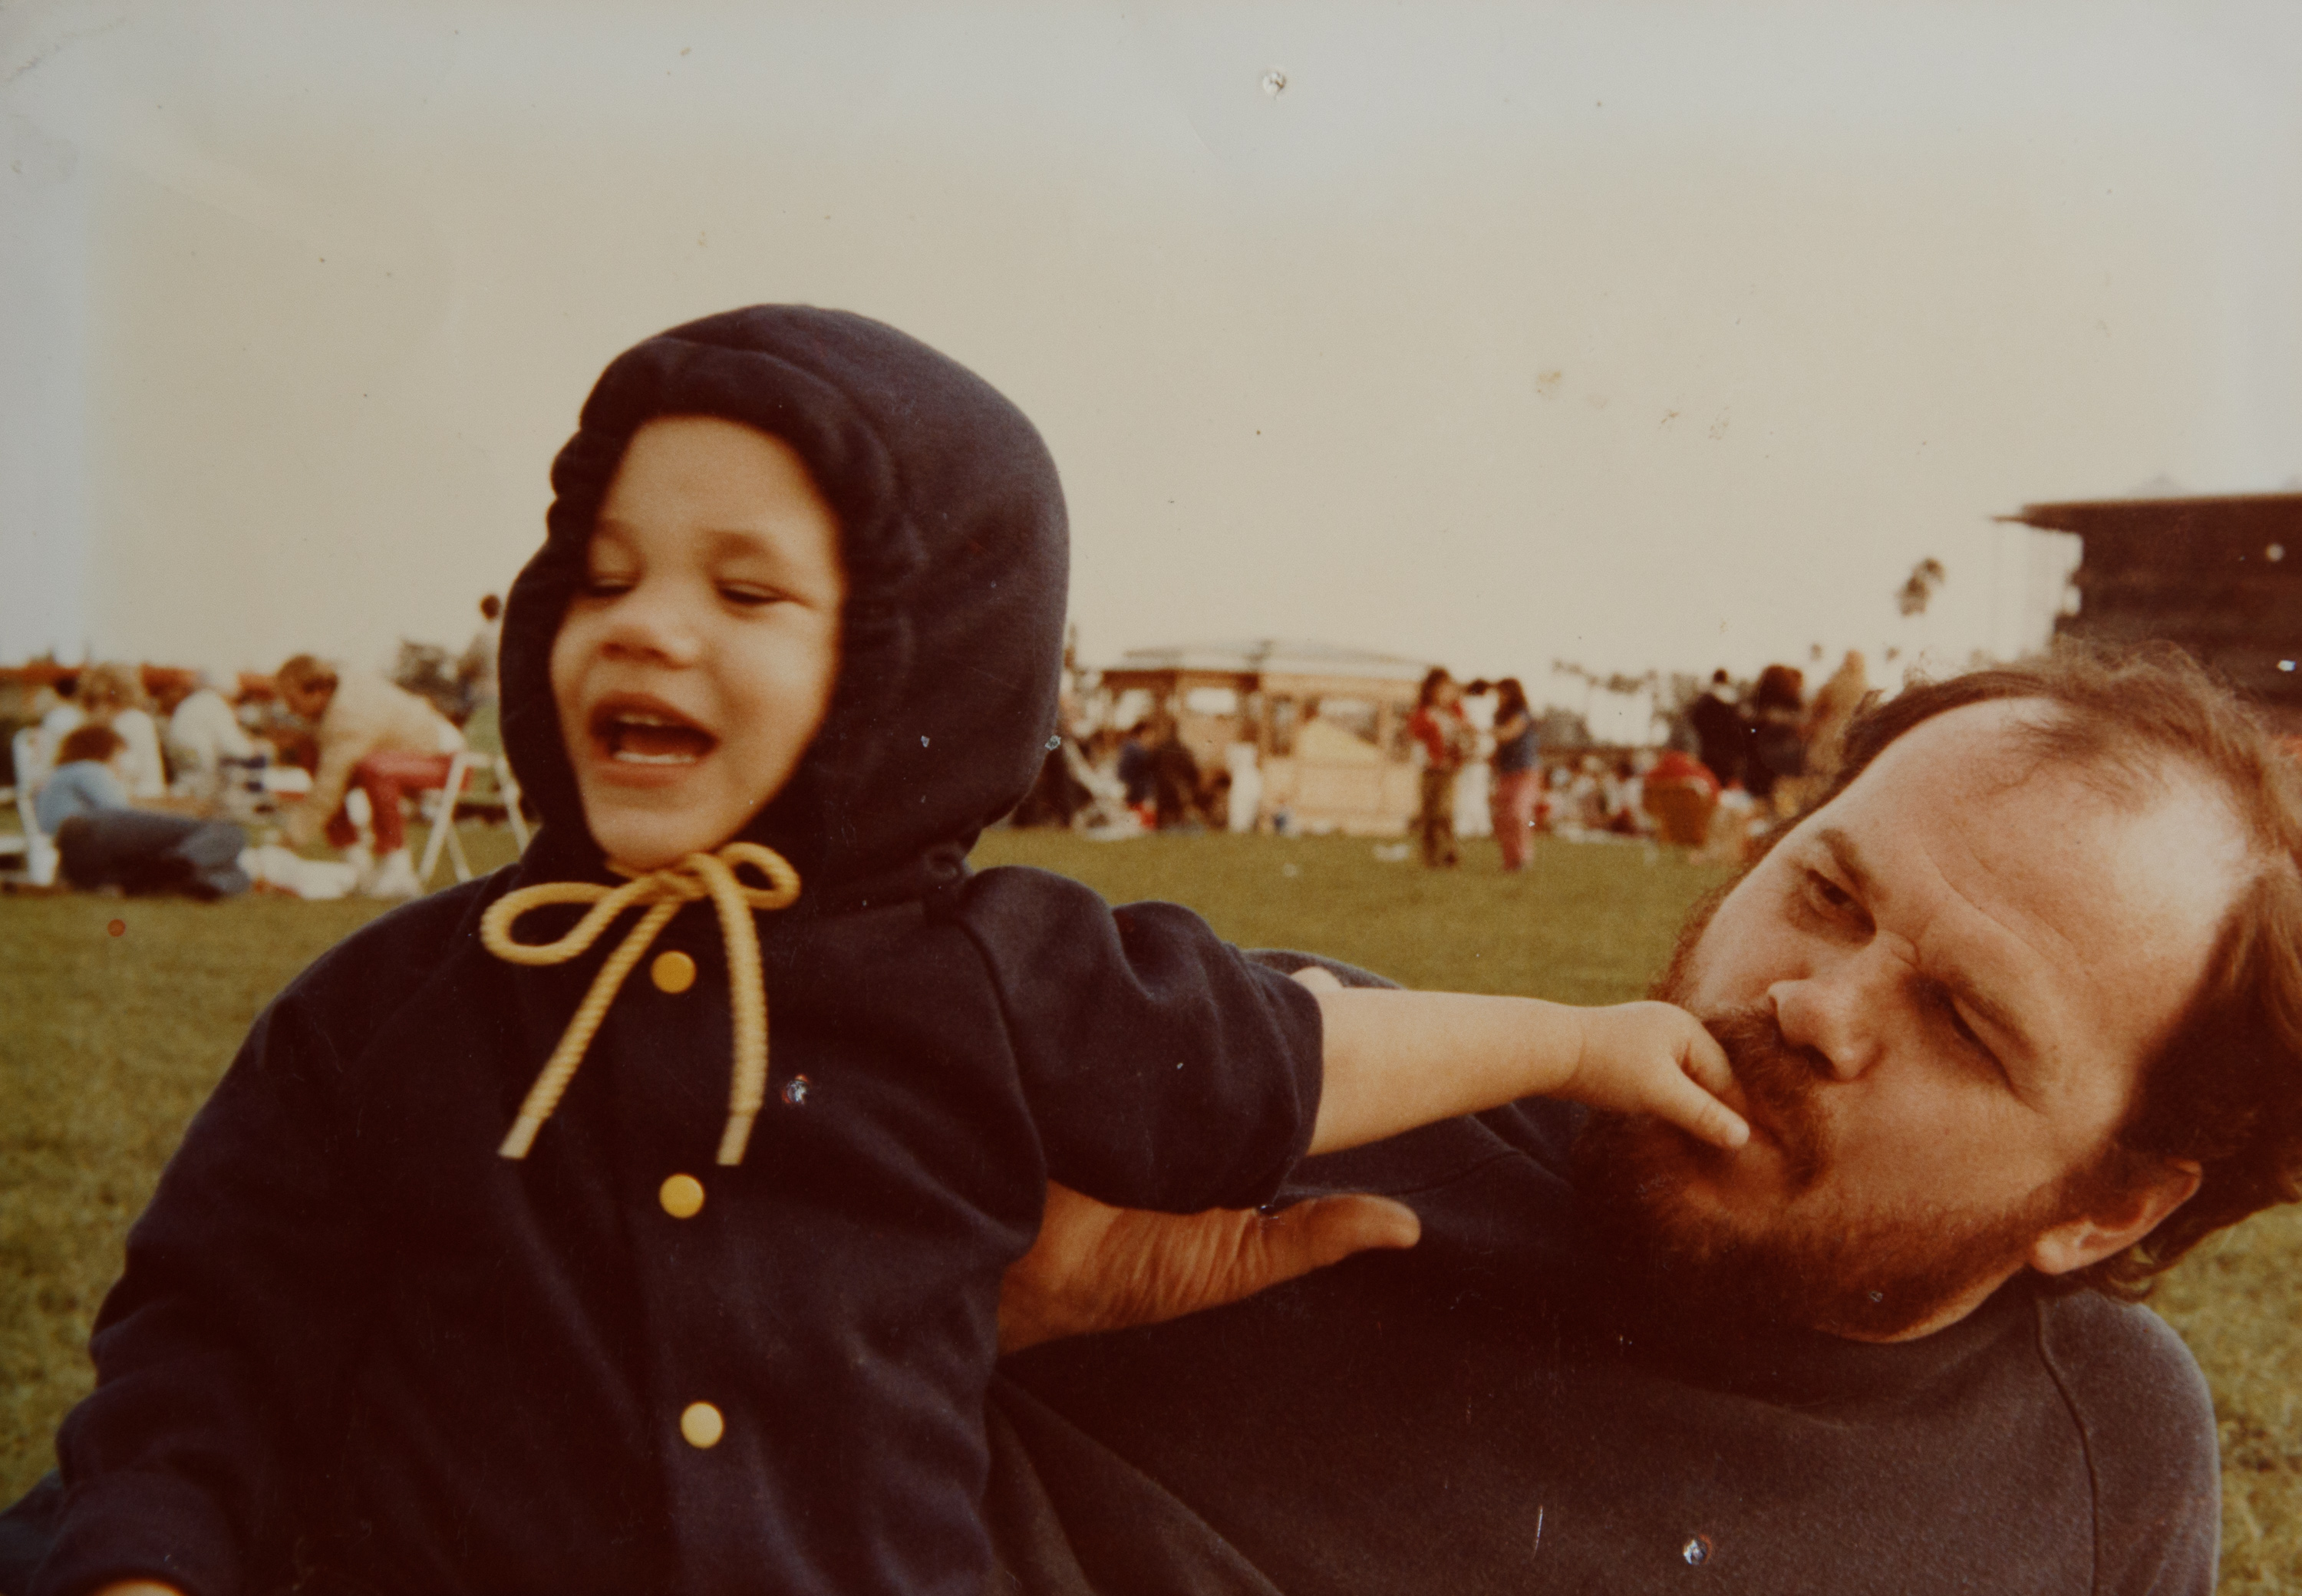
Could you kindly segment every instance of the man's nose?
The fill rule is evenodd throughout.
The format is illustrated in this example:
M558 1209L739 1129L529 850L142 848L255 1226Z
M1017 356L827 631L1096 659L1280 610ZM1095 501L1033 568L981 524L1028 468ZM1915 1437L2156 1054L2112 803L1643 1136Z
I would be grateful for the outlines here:
M1895 984L1890 963L1874 943L1767 989L1779 1029L1786 1045L1808 1052L1837 1079L1852 1080L1876 1065L1883 1053L1883 1037L1894 1001Z

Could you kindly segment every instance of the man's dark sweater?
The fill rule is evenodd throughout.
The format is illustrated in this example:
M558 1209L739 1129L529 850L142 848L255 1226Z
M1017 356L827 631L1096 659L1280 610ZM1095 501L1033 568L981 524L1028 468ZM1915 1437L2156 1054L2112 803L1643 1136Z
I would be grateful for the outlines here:
M1580 1223L1565 1171L1575 1109L1531 1103L1304 1165L1300 1190L1355 1188L1399 1196L1422 1214L1424 1239L1410 1253L1369 1255L1235 1306L1156 1328L1048 1346L1012 1360L1000 1386L992 1514L1016 1588L1033 1596L1142 1596L1171 1591L1290 1596L1730 1591L1893 1596L1937 1592L2192 1593L2214 1589L2219 1479L2210 1399L2189 1352L2155 1315L2092 1296L2047 1298L2017 1280L1961 1323L1907 1344L1862 1345L1813 1333L1725 1334L1695 1303L1626 1301Z

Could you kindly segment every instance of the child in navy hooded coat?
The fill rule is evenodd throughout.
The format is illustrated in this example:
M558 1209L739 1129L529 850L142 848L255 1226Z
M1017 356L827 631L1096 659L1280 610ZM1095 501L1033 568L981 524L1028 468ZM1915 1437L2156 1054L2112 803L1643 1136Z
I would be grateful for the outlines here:
M388 915L316 962L268 1008L166 1172L93 1339L100 1382L59 1436L67 1493L38 1596L148 1579L200 1596L244 1592L969 1592L985 1585L983 1417L1002 1271L1029 1246L1050 1179L1116 1204L1183 1211L1262 1204L1305 1150L1547 1088L1662 1113L1731 1142L1741 1125L1688 1079L1727 1079L1709 1039L1678 1011L1632 1004L1626 1029L1583 1031L1323 1131L1349 1082L1416 1047L1377 1026L1359 1057L1336 1051L1362 1017L1239 955L1180 908L1109 907L1079 886L1036 870L966 871L967 850L1029 787L1055 733L1066 536L1055 470L1021 414L967 371L888 327L845 314L769 306L708 318L643 342L609 367L554 467L548 541L512 589L502 645L503 735L543 827L518 866ZM1499 1060L1555 1005L1460 998L1496 1020ZM1643 1054L1605 1078L1576 1050L1635 1032Z

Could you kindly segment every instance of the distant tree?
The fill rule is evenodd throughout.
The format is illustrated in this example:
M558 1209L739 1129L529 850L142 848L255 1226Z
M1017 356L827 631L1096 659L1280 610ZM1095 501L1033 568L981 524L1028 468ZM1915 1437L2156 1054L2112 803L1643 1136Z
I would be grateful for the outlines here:
M1534 716L1538 741L1543 748L1556 750L1588 748L1595 743L1584 716L1575 711L1555 706L1546 706Z
M1922 615L1927 609L1933 595L1946 581L1946 571L1938 560L1928 556L1916 565L1896 595L1898 612L1906 617Z
M1657 686L1654 703L1656 719L1665 727L1664 739L1668 745L1693 754L1700 750L1700 740L1693 729L1690 712L1693 704L1708 692L1708 678L1686 672L1670 672Z
M1601 690L1627 698L1647 693L1651 719L1668 723L1668 717L1662 705L1662 687L1660 673L1652 669L1635 675L1619 672L1600 673L1574 661L1553 659L1552 672L1581 681L1585 685L1585 702L1581 718L1584 728L1580 741L1570 745L1589 746L1593 742L1588 729L1588 718L1596 693Z
M1697 674L1673 671L1664 679L1657 693L1657 711L1673 716L1684 715L1708 689L1708 679Z

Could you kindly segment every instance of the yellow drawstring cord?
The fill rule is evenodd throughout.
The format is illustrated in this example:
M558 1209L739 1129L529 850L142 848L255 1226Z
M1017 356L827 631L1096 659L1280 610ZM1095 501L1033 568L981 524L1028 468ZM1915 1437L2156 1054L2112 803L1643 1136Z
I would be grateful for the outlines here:
M561 963L582 954L626 909L644 904L647 911L603 965L530 1091L499 1152L505 1158L522 1159L565 1091L623 981L665 924L686 903L710 895L718 912L730 973L735 1054L729 1116L718 1155L719 1165L740 1164L756 1117L765 1102L768 1071L767 1008L758 939L750 911L786 908L801 893L798 873L778 853L760 844L735 841L713 853L693 853L676 864L612 887L584 882L545 883L512 891L489 908L482 920L482 942L495 956L517 964L539 966ZM584 902L593 905L567 933L554 942L531 945L515 940L511 927L525 913L547 905ZM762 890L739 881L734 868L749 864L768 878L771 886Z

